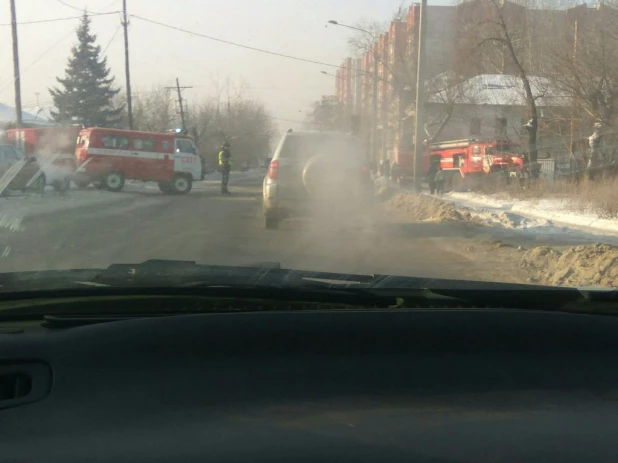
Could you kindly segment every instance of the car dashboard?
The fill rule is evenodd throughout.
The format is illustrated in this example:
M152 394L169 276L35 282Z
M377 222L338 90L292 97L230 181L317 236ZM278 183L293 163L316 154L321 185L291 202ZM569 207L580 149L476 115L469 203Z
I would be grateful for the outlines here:
M373 309L220 313L136 318L78 326L41 324L37 321L0 323L0 460L4 462L184 462L299 461L506 462L539 461L574 462L615 461L618 454L618 320L608 317L525 310L457 309Z

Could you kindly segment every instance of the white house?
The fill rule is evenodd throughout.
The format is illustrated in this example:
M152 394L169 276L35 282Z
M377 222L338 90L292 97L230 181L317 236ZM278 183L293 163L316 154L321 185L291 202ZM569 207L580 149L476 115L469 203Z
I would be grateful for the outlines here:
M527 134L522 126L528 121L528 113L523 82L521 78L511 75L483 74L453 85L433 85L438 91L431 92L426 109L429 133L435 132L450 111L451 115L443 130L437 138L438 141L471 138L492 139L507 139L525 144L527 140ZM542 77L530 77L531 89L536 98L536 103L539 120L538 145L540 158L557 151L562 151L568 147L565 143L565 139L556 125L565 125L571 106L571 100L555 88L550 79Z

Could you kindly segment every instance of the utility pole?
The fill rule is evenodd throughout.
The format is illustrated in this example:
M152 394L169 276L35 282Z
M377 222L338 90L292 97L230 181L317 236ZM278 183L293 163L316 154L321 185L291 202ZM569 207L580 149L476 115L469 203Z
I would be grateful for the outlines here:
M414 173L413 177L415 190L419 193L422 189L422 170L424 150L424 127L425 79L425 42L427 18L427 0L422 0L420 8L420 20L418 38L418 50L417 71L416 94L415 129L414 158Z
M189 86L180 86L178 77L176 78L176 87L164 87L167 89L174 89L177 91L179 108L180 112L182 130L185 131L186 129L184 109L182 95L182 90L193 88Z
M14 79L15 105L16 121L16 128L21 128L23 122L22 113L21 92L20 71L19 60L18 43L17 28L16 13L15 0L10 0L12 33L13 51Z
M575 126L575 120L576 106L575 99L572 97L571 117L570 124L570 148L571 156L575 155L575 142L574 138ZM574 26L574 31L573 54L573 65L575 65L577 58L578 31L578 21L575 21Z
M128 28L127 9L126 0L123 0L123 18L122 25L124 29L124 37L125 59L126 90L127 96L128 126L131 131L133 128L132 99L130 77L129 53L128 36Z
M373 84L372 107L373 118L372 131L372 157L377 164L377 155L378 150L377 135L377 129L379 120L378 115L378 43L372 43L373 52Z

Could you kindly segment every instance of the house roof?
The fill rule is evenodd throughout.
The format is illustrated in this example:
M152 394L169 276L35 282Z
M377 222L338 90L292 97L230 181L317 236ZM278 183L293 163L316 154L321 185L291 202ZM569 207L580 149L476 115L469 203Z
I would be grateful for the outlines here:
M0 103L0 124L12 122L16 120L16 112L14 108L4 104ZM44 125L54 125L47 120L27 112L22 111L22 118L24 122L34 123Z
M429 98L430 103L444 103L450 97L457 104L491 105L500 106L526 106L526 100L523 80L519 77L511 75L491 74L482 74L471 78L456 86L455 90L451 89L439 91ZM537 98L537 107L554 107L571 105L570 99L553 84L551 79L546 77L528 76L533 95Z

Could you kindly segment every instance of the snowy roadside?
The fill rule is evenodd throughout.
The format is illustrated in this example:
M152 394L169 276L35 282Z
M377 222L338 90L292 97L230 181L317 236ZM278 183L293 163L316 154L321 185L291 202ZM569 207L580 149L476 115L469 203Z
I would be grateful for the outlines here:
M590 231L594 231L612 235L618 235L618 219L607 219L599 218L597 214L576 211L567 199L542 199L535 201L507 199L498 198L494 196L475 193L461 193L451 192L440 199L490 215L511 216L519 216L529 221L534 221L545 224L550 227L568 227Z
M475 202L466 198L448 195L440 197L432 196L427 193L416 195L410 191L382 178L377 178L375 182L378 189L378 196L387 202L387 207L398 210L403 210L420 220L429 221L439 221L452 220L463 221L481 226L548 234L569 232L568 228L558 225L544 217L524 214L512 211L512 205L505 206L497 201L492 202L488 197L484 202L479 199Z
M618 245L617 221L598 219L569 211L565 206L561 209L550 201L514 207L515 201L502 201L498 198L472 194L458 194L433 197L428 194L418 194L395 187L383 185L377 191L387 210L398 220L441 224L435 231L442 237L449 233L449 223L487 228L488 234L477 228L468 235L461 226L452 225L453 235L452 251L460 254L472 262L493 266L497 275L505 263L513 267L513 273L524 272L527 283L584 288L591 287L618 288ZM610 222L614 227L600 228L599 223ZM536 207L537 215L527 214L531 206ZM481 236L492 236L489 241L479 239L479 231ZM555 222L548 220L548 216L563 219ZM568 220L573 217L579 219L574 226L575 220ZM545 212L550 210L554 215Z

